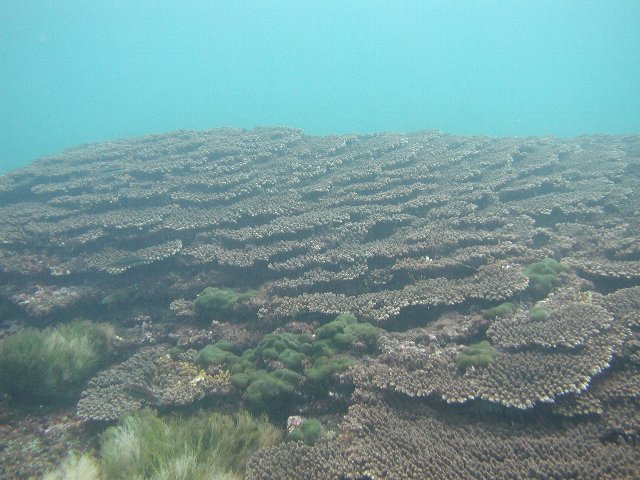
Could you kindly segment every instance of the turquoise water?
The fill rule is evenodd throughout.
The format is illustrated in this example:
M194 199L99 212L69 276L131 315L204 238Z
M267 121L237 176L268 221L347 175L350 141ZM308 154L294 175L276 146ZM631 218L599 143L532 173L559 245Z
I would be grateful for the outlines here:
M640 1L375 1L108 1L50 1L0 0L0 172L23 165L36 158L77 144L181 128L202 129L223 126L289 125L311 134L437 129L458 134L527 135L640 132Z

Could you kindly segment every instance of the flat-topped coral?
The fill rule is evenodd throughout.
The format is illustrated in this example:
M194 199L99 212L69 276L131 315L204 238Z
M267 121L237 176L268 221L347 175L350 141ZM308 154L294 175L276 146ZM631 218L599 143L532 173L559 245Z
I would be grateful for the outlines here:
M598 427L589 423L570 423L563 425L542 419L531 422L516 418L435 409L424 401L378 397L362 391L364 401L350 408L340 432L335 439L309 446L301 442L291 442L257 452L248 464L247 480L265 480L275 478L291 480L314 478L325 480L340 478L413 479L435 478L449 480L534 478L635 479L640 468L640 457L633 443L603 442Z
M120 285L144 284L152 275L156 299L192 298L206 283L168 295L159 286L163 276L179 276L185 282L202 271L216 270L219 290L262 287L255 314L264 322L283 322L307 313L329 316L351 311L362 321L390 323L415 311L479 301L510 301L532 281L532 292L548 293L550 274L529 266L530 279L520 267L542 258L564 258L562 263L598 275L637 278L637 223L628 221L638 203L637 177L623 174L637 160L633 137L538 139L459 137L437 133L306 136L298 129L262 128L252 130L222 129L204 132L179 132L85 146L39 161L19 171L6 173L0 180L0 271L8 274L0 293L7 301L27 310L21 278L35 273L50 287L75 289L85 285L92 291L114 292L113 276L123 276ZM556 266L545 260L542 265L557 275Z
M634 318L629 316L629 310L620 310L623 314L613 316L601 305L616 304L618 298L632 297L628 291L626 295L614 293L595 302L585 302L579 292L566 292L545 300L545 307L550 313L543 319L532 320L527 312L520 312L509 318L496 317L486 333L500 353L483 356L489 347L488 343L468 347L469 356L465 354L465 348L453 344L442 346L433 343L419 344L421 335L418 330L413 339L407 334L402 337L387 335L381 336L382 352L374 361L354 366L348 373L358 387L395 392L412 397L436 397L446 402L459 404L481 399L511 408L527 410L541 403L551 403L568 394L579 394L588 390L591 381L609 369L615 356L625 353L621 346L633 338ZM457 365L462 361L465 367L463 375Z
M591 136L572 139L459 137L433 132L313 137L289 128L174 133L80 147L0 177L0 300L9 323L51 322L54 313L90 309L122 325L131 357L97 374L88 383L76 407L80 419L111 421L147 406L192 411L194 405L250 408L280 420L293 413L320 417L329 433L309 446L303 441L288 442L255 454L247 478L638 478L638 367L640 360L638 277L640 260L640 136ZM139 286L128 299L118 289Z
M198 364L173 358L169 354L169 350L166 346L144 347L122 363L104 370L91 379L81 396L77 406L77 414L81 419L97 421L113 421L125 415L134 413L145 407L174 407L194 404L205 398L223 397L232 391L231 374L225 370L210 374L203 370Z
M510 318L499 318L489 327L487 334L492 340L508 347L520 347L528 345L538 345L546 347L554 347L561 346L574 347L584 344L592 336L610 329L612 317L605 309L595 304L586 303L579 301L567 301L560 304L550 304L533 307L529 312L522 312Z

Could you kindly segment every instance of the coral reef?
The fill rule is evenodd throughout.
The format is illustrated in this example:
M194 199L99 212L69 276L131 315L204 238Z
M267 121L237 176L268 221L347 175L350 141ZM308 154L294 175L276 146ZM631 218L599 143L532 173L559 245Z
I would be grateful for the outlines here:
M285 332L266 334L256 346L240 353L231 342L224 340L205 346L194 355L194 361L201 366L227 369L231 374L231 381L235 388L242 392L248 407L254 410L280 415L288 414L292 406L301 394L312 396L326 396L328 388L337 375L345 370L365 353L374 353L382 330L368 323L359 323L352 314L340 314L333 320L316 329L314 334Z
M408 335L386 335L381 338L381 355L373 361L356 365L349 374L358 386L399 392L412 397L435 396L449 403L464 403L474 399L481 399L513 408L528 409L539 403L552 403L556 398L572 393L576 394L587 390L592 379L610 368L614 355L623 356L621 346L633 336L634 316L610 314L603 305L615 303L614 298L623 296L621 291L600 298L596 301L586 301L581 293L567 288L543 302L550 315L539 319L531 319L528 311L518 310L511 317L496 317L486 332L498 353L483 357L483 348L474 347L471 352L456 344L441 345L425 340L417 331L413 339ZM464 368L464 374L459 371L461 359L465 367L481 366L486 368ZM485 349L489 352L489 343L484 343Z
M106 478L177 478L186 472L238 478L248 461L247 479L482 478L638 478L640 469L640 176L640 136L588 136L571 139L460 137L439 133L309 136L288 127L172 133L84 146L49 157L0 178L0 353L39 351L33 329L18 347L16 328L52 323L81 314L118 324L118 362L94 375L96 366L76 377L67 364L52 393L70 381L74 395L83 387L75 412L92 433L144 407L193 413L194 407L267 412L272 420L298 419L283 444L279 434L236 459L240 468L219 468L207 462L243 451L235 440L216 453L170 450L194 439L178 427L181 422L206 439L207 413L178 418L139 413L104 433L98 463ZM242 424L255 440L254 420L218 416L214 423L231 432ZM79 451L54 475L90 467ZM136 443L146 433L164 441L147 449ZM3 367L6 379L25 370ZM141 457L154 465L140 474ZM1 466L3 472L23 472L18 468Z
M24 410L10 411L0 401L0 479L26 479L39 478L48 470L52 470L60 461L66 457L69 450L85 450L92 441L91 435L83 427L83 422L69 414L45 414L41 408L33 414L25 414Z
M489 414L469 415L462 412L437 410L422 401L379 398L368 396L367 400L351 407L345 420L343 433L336 439L310 447L296 441L258 452L250 462L247 475L248 480L274 478L293 479L316 478L320 479L401 478L483 479L541 478L634 479L640 466L640 454L632 444L602 442L597 426L588 423L560 425L553 422L530 423Z
M19 309L23 311L34 319L40 319L44 317L51 317L58 313L75 309L84 304L90 304L96 301L96 289L89 287L80 285L68 286L64 286L32 284L28 284L24 286L5 284L0 289L4 297Z
M231 382L230 374L225 370L210 374L201 369L194 363L171 358L166 346L144 347L124 362L101 372L91 379L87 387L82 393L77 406L77 415L84 419L98 421L111 421L149 406L163 407L187 405L207 397L224 396L230 394Z
M12 276L10 292L0 293L7 298L26 289L19 276L38 275L49 288L116 290L112 277L127 277L125 285L143 281L146 272L157 277L189 267L183 281L207 269L216 268L217 278L234 280L213 288L257 288L264 284L254 303L263 322L283 322L308 312L332 316L348 310L363 321L391 323L411 311L476 301L508 301L530 283L543 294L550 290L548 269L557 275L556 265L543 258L562 258L561 269L570 266L594 277L634 279L638 277L638 223L627 221L637 203L636 177L624 173L637 159L634 137L505 139L451 136L436 132L312 137L292 128L260 128L249 131L224 129L202 132L183 132L82 146L0 177L0 271ZM171 301L189 297L193 292L175 292Z

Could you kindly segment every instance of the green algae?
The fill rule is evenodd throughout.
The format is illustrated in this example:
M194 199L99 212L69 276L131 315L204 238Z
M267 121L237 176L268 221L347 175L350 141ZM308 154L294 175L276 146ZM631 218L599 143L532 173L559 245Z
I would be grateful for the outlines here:
M110 305L124 303L130 300L134 297L138 290L139 286L136 284L121 288L107 295L102 299L101 303L104 305Z
M497 357L497 352L493 346L492 347L488 341L484 340L480 342L468 345L457 357L457 365L460 370L464 371L471 367L476 368L486 368Z
M97 370L105 359L115 335L112 325L106 324L98 324L85 320L75 320L69 323L43 329L27 328L5 338L0 341L0 390L7 392L13 398L31 403L38 402L62 403L76 396L87 378Z

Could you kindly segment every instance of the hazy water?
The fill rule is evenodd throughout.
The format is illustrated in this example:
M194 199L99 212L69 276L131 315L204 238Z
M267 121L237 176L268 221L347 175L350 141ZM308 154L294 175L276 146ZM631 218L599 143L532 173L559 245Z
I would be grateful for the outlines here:
M518 135L640 132L640 1L485 0L463 1L238 1L156 1L0 0L0 171L29 163L31 159L82 143L180 128L247 127L278 124L299 127L312 134L433 129L462 134Z

